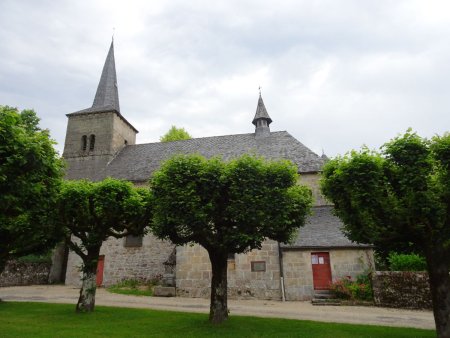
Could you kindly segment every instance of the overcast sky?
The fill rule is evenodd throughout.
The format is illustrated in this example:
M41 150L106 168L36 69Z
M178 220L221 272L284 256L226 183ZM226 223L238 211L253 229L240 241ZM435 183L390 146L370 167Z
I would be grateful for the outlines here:
M429 137L450 130L450 1L362 1L282 1L158 1L70 1L0 0L0 104L35 109L42 120L41 126L49 129L62 153L67 121L65 114L91 107L115 26L114 43L121 112L139 131L137 143L155 142L173 125L184 128L195 137L254 132L252 120L255 113L259 86L268 112L272 119L271 131L285 130L316 152L334 156L365 145L375 148L411 127L423 136Z

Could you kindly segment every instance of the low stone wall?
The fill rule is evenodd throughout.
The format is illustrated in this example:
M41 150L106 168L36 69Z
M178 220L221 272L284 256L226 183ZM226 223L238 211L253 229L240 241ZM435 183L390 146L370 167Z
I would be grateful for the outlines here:
M51 264L49 263L27 263L15 261L9 261L4 270L0 275L0 287L12 286L34 285L39 284L48 284L48 281Z
M401 271L395 272L388 271L384 272L377 271L372 276L373 287L375 304L379 306L400 308L419 309L431 309L432 307L431 296L428 279L428 273L424 272L406 272Z

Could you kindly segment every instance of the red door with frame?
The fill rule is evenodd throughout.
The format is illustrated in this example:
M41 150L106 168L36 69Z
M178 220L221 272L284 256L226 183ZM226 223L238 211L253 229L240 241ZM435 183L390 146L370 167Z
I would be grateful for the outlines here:
M311 258L313 277L313 284L315 290L326 290L330 289L330 285L332 281L331 272L330 260L328 252L311 252Z
M104 263L104 255L100 255L98 261L96 275L96 283L97 287L98 287L102 286L103 282Z

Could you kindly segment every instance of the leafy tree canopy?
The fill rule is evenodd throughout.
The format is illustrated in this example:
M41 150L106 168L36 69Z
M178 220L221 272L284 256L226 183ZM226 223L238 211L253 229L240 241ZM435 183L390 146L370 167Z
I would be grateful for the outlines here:
M438 333L442 336L450 337L450 280L448 272L450 265L450 133L434 137L430 140L422 138L409 129L405 134L394 139L383 146L380 152L363 149L329 161L323 169L322 192L334 203L336 214L343 220L347 233L351 239L358 242L373 243L380 249L419 253L426 258L433 298L433 304Z
M187 140L192 138L192 136L183 128L177 128L177 127L173 125L166 134L160 137L160 141L163 142L168 142L182 140Z
M152 226L153 234L162 239L169 239L174 243L180 245L191 243L198 243L207 250L212 264L212 284L210 321L219 323L227 318L226 289L227 258L229 253L241 253L260 248L263 241L268 238L283 242L289 241L297 229L303 225L311 204L311 193L308 188L298 185L297 169L292 163L285 161L270 162L247 155L229 162L224 162L218 158L206 159L198 155L177 156L164 163L159 171L155 173L151 181L153 210L154 214Z
M148 208L149 196L148 189L136 188L129 182L109 178L97 183L85 181L65 181L62 187L58 202L59 221L67 230L68 234L72 235L69 246L82 260L83 283L76 311L83 312L94 311L96 283L96 270L102 243L110 237L119 238L130 234L137 235L143 234L144 229L149 223L151 215Z
M33 110L24 110L20 112L15 108L0 105L0 248L0 272L2 271L5 263L8 259L34 253L42 253L53 247L62 237L61 229L56 226L51 217L63 172L63 163L53 147L54 143L50 138L47 130L41 130L38 125L39 119Z

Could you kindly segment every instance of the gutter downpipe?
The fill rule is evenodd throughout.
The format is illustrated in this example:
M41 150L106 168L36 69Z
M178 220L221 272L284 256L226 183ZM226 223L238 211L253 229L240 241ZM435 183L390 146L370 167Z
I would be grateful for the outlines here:
M279 241L278 243L279 262L280 272L280 283L281 289L282 301L284 302L286 301L285 294L284 276L283 267L283 255L281 247Z

